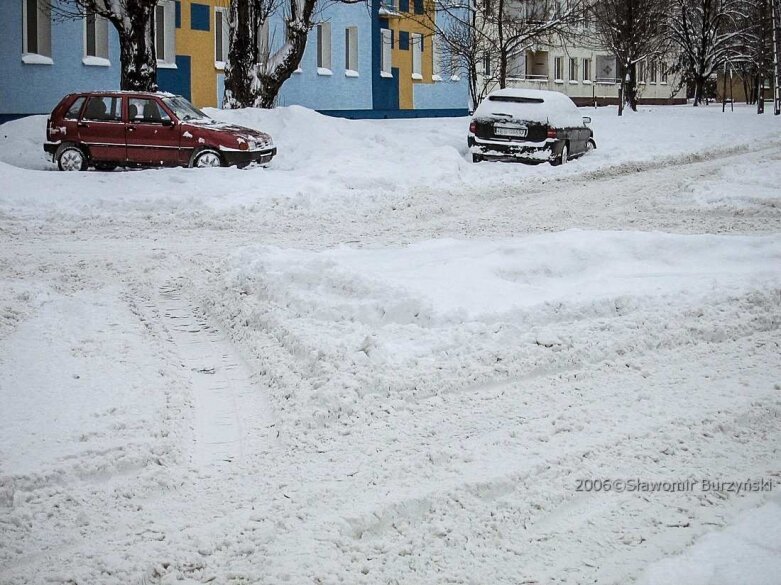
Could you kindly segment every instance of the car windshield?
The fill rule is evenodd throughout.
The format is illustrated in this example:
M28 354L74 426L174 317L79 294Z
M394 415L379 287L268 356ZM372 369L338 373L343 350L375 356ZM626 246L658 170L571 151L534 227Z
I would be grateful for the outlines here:
M194 121L211 122L211 119L202 112L196 108L187 100L180 96L163 98L164 103L173 111L179 120L184 121Z

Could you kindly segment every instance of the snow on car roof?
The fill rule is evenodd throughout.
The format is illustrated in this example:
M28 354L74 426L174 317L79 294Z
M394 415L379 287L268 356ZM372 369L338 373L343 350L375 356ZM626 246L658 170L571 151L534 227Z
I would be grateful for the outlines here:
M582 117L573 101L563 93L552 91L511 88L503 88L490 93L480 104L474 114L475 118L484 117L507 117L530 122L546 123L558 127L582 126L583 122Z

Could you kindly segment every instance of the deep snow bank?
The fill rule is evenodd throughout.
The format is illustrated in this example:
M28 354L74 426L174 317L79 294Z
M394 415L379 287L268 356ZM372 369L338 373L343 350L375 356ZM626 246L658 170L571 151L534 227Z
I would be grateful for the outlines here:
M580 175L589 171L608 171L617 167L650 164L707 156L714 152L766 143L777 138L777 130L769 115L758 116L749 108L738 108L735 113L723 114L715 108L668 107L646 108L618 119L613 108L581 109L582 114L591 116L599 150L565 168L516 164L472 164L467 157L466 138L468 118L354 121L323 116L305 108L294 106L272 110L249 109L230 111L206 109L214 118L265 130L272 135L280 151L268 168L191 170L176 169L79 173L75 176L37 171L55 169L42 152L46 116L34 116L0 125L0 178L6 187L0 195L0 205L84 213L130 208L141 210L189 210L205 207L217 209L277 205L305 207L326 202L350 208L356 203L396 200L422 188L442 192L466 189L523 189L550 178Z

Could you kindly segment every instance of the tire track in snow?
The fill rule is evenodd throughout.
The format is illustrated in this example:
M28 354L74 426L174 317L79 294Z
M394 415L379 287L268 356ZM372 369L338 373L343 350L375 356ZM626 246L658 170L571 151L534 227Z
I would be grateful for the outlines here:
M197 314L195 308L183 295L181 283L170 281L160 287L160 300L162 320L190 381L194 408L194 434L195 444L192 454L192 461L202 468L241 461L245 454L245 438L241 417L239 413L240 391L252 387L252 382L246 367L234 348L220 330L209 324L205 318Z

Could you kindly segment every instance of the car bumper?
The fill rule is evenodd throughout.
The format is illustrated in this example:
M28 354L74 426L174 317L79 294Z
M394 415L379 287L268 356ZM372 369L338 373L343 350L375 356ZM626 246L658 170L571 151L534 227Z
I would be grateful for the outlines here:
M61 143L62 142L45 142L43 146L44 151L52 157L54 156Z
M264 164L270 162L277 152L276 146L272 148L254 151L226 150L222 150L221 153L224 158L226 164L230 166L234 165L241 166L245 166L251 163L255 163Z
M503 141L484 140L473 136L468 136L468 145L471 153L488 158L522 160L537 162L545 162L553 160L560 154L559 140L547 139L543 142Z

